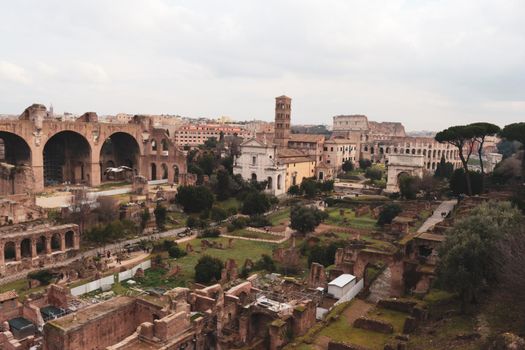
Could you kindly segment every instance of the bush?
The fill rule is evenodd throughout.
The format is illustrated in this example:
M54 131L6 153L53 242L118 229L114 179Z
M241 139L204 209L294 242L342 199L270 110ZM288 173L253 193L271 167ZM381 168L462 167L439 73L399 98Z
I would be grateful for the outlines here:
M345 172L350 172L354 170L354 165L352 161L350 160L346 160L342 165L342 170Z
M154 210L154 214L157 228L162 229L164 229L166 221L167 209L163 206L161 204L157 204L156 208Z
M317 180L316 182L313 178L309 178L307 179L303 179L302 184L301 182L300 189L302 193L304 193L305 197L312 198L316 196L318 191L318 187Z
M208 224L206 220L202 220L198 218L192 217L190 215L186 221L186 226L192 229L195 228L205 228L209 225Z
M381 180L383 176L383 172L380 168L376 167L368 167L365 172L365 177L366 177L372 180Z
M314 231L317 226L325 219L329 216L327 213L316 208L296 206L291 209L291 228L292 228L304 234L310 232Z
M300 187L297 185L293 185L291 186L290 186L287 192L290 195L294 196L298 196L302 194Z
M359 162L359 167L362 169L366 169L372 166L372 162L370 160L366 159L360 159Z
M195 213L200 212L207 209L211 209L214 201L214 197L212 192L208 188L204 186L179 186L175 201L183 207L185 211Z
M271 226L271 223L265 216L261 215L253 215L255 216L251 216L249 222L249 226L256 227L262 227Z
M178 258L182 257L186 255L186 252L183 250L175 243L174 245L169 248L168 253L171 258Z
M206 238L215 238L220 236L220 230L216 228L209 228L211 229L207 229L202 232L201 237Z
M211 211L211 218L213 221L220 222L225 220L228 216L228 214L226 210L222 208L218 207L213 207Z
M249 221L250 220L244 217L238 217L233 220L232 221L230 225L234 226L234 230L245 228L248 225Z
M220 280L221 276L221 272L223 267L223 263L220 259L212 257L208 255L204 255L204 256L200 258L195 266L195 281L199 283L203 283L207 284L212 281L216 281Z
M386 224L390 224L395 217L402 212L402 208L397 204L386 204L382 209L379 215L377 223L379 226L383 226Z
M207 220L210 216L210 211L207 209L204 210L199 214L199 218L202 220Z
M96 226L86 232L87 239L93 242L100 243L104 243L113 242L128 237L136 235L138 232L137 227L133 221L127 220L117 220L115 221L103 226Z
M332 192L334 189L334 181L332 180L327 180L321 183L320 184L320 188L322 192Z
M276 268L275 264L273 260L270 256L266 254L262 254L260 259L256 262L254 266L255 270L265 270L268 272L275 272Z
M228 217L231 216L235 215L239 212L238 211L237 207L229 207L227 210L227 215Z
M44 269L43 270L39 270L28 274L28 278L31 279L39 281L42 285L48 285L56 276L56 274L53 274L50 270Z
M419 178L414 176L406 175L401 175L399 178L399 183L400 193L403 198L411 200L416 198L419 188Z
M269 198L266 194L260 192L254 191L250 191L246 196L243 202L241 213L249 215L262 214L269 210L271 205Z

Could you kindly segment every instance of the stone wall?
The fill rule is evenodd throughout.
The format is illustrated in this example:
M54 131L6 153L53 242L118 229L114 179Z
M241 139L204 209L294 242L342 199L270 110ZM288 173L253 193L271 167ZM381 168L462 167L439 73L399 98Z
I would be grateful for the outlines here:
M44 327L44 350L103 349L114 344L133 334L138 326L142 323L147 322L153 323L155 317L162 316L161 306L155 305L140 299L135 299L127 297L118 297L109 301L91 306L56 320L46 323Z

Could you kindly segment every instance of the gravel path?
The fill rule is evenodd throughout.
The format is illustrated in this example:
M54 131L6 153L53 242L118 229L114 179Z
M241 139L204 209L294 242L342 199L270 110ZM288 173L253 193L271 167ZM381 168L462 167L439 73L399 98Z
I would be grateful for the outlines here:
M419 233L427 232L428 231L437 224L443 221L448 214L452 211L454 207L457 203L457 200L450 200L442 202L434 211L433 215L428 218L421 226L417 231ZM446 213L445 218L441 213Z

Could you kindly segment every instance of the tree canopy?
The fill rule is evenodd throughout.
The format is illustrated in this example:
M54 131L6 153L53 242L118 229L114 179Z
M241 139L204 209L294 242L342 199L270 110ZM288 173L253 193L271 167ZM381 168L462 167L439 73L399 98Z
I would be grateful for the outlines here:
M195 282L207 284L211 282L220 280L221 276L221 272L223 267L223 263L220 259L212 257L208 255L204 255L204 256L200 258L195 266Z
M480 205L472 210L469 216L457 221L454 227L447 232L447 239L441 246L439 250L440 260L438 267L439 282L447 289L458 293L461 298L464 312L469 303L476 301L479 289L487 282L493 283L498 280L498 267L496 262L500 259L497 247L498 241L518 231L521 224L522 217L519 211L508 202L488 202Z
M435 140L441 143L447 143L454 146L458 149L460 159L462 163L466 176L467 194L472 196L471 184L468 169L468 161L473 151L476 140L476 135L480 132L480 128L475 126L469 125L465 126L461 125L459 126L453 126L439 132L435 136ZM466 155L464 152L465 148L467 151Z
M525 146L525 122L521 122L519 123L515 123L507 125L502 129L499 135L503 138L510 141L516 141L520 142L523 149ZM522 174L522 180L525 180L525 151L524 149L521 164Z
M379 226L383 226L386 224L390 224L395 217L402 212L402 208L397 204L386 204L381 210L378 219L377 223Z
M328 214L325 212L313 207L300 206L296 206L291 209L291 228L296 230L304 234L314 231L317 226L325 219L328 217Z
M212 206L214 201L214 197L211 191L207 187L203 186L179 186L177 194L175 198L176 202L182 206L186 212L199 212L205 210L209 210Z

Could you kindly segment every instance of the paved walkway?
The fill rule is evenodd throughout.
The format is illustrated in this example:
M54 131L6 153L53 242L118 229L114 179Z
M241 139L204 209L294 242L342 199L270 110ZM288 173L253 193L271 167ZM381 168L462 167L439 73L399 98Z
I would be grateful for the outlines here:
M238 236L223 234L222 233L221 237L237 239L253 241L269 243L278 244L282 243L288 240L291 236L294 231L291 228L287 227L285 231L283 236L281 234L277 234L264 231L262 231L262 232L274 235L283 237L284 238L277 240L261 239L257 238L253 238Z
M120 242L107 245L82 252L72 258L50 265L45 266L45 268L54 268L68 265L77 260L87 257L95 256L99 253L103 253L108 251L115 252L120 251L125 245L137 243L145 239L148 240L157 240L161 238L176 236L180 233L186 230L186 227L166 231L152 235L135 238ZM30 270L25 270L17 274L11 275L0 279L0 285L6 284L10 282L25 278L28 273L41 269L40 267L29 269ZM196 234L192 236L184 237L176 240L177 243L182 243L190 240L196 238Z
M450 200L440 203L437 209L434 210L433 215L428 218L421 226L417 231L419 233L427 232L431 229L437 224L443 221L448 214L452 211L454 207L457 203L457 200ZM446 213L443 217L443 213Z

